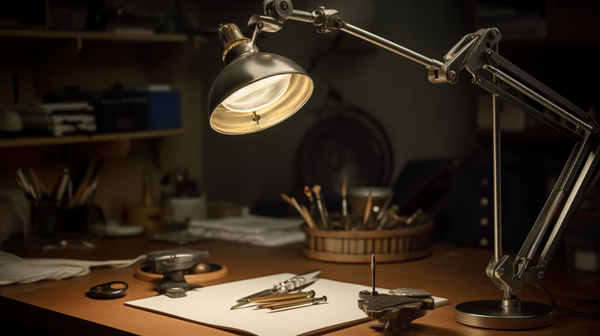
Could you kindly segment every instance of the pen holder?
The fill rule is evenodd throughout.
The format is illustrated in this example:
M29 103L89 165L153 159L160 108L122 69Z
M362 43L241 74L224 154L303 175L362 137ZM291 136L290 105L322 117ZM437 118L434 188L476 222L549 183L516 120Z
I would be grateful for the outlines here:
M371 254L376 253L378 261L387 262L409 260L421 258L431 254L431 236L434 226L433 221L415 227L384 230L356 230L350 231L313 229L302 223L301 230L307 235L303 249L303 254L309 258L324 261L347 263L371 263Z
M31 203L31 212L30 223L24 227L24 237L29 248L46 250L51 249L87 249L94 248L100 238L104 235L105 229L105 219L102 210L99 206L92 204L88 204L76 206L70 206L54 201L36 201Z
M361 221L363 218L369 197L371 194L371 208L376 206L380 208L385 204L387 199L392 195L392 191L390 188L378 187L360 187L358 188L353 188L349 190L349 195L348 200L351 211L350 213L352 221Z

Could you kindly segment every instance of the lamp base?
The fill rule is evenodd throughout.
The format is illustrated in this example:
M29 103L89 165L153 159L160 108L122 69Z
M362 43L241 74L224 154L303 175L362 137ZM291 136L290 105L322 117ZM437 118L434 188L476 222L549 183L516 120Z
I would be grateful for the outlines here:
M456 306L455 317L456 321L463 324L475 327L490 329L505 330L517 330L541 328L553 324L553 309L546 305L540 303L516 300L484 300L461 303Z

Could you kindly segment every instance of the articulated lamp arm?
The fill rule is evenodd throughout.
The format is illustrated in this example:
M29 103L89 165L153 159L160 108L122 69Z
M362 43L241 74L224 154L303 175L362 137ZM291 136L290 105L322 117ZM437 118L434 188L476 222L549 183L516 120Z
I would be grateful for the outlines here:
M590 115L573 104L515 66L498 54L498 44L501 38L499 30L495 28L481 29L462 38L443 58L443 62L422 55L350 24L341 19L335 10L322 7L311 12L293 9L290 0L264 0L262 15L253 15L249 21L249 28L254 31L253 42L258 32L279 32L286 20L291 20L312 23L320 34L336 30L345 32L372 43L425 66L430 82L455 84L461 72L468 71L472 76L472 82L492 94L494 103L494 186L495 254L485 270L488 276L504 293L502 301L506 304L521 292L524 283L543 278L545 271L559 244L566 225L598 178L599 160L598 156L600 127ZM546 203L517 256L514 261L502 254L502 241L500 197L500 143L497 110L497 98L501 98L530 114L574 140L576 145ZM550 116L523 100L504 90L498 85L499 81L507 84L553 113L555 117ZM531 264L545 240L546 242L535 264ZM557 121L556 116L564 122Z

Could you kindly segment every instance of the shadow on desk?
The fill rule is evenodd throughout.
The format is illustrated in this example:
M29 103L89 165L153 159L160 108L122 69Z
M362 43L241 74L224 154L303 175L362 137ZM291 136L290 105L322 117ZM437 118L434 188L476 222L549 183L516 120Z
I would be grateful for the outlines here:
M18 334L25 335L50 336L57 336L57 335L25 324L12 320L5 318L0 316L0 322L2 332L12 330L18 330Z
M419 324L418 322L411 324L409 332L405 332L405 336L407 333L408 335L412 334L419 335L434 335L455 336L463 336L464 334L463 332L450 330L446 328L443 328L435 326ZM380 334L383 335L383 333Z

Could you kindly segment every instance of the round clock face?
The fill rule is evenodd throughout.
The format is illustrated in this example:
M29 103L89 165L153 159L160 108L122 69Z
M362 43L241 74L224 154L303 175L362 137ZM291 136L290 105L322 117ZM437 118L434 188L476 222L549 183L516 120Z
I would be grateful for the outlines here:
M343 179L347 179L347 188L371 186L389 186L393 167L393 151L388 138L383 129L372 117L365 112L357 109L348 108L330 117L318 121L306 134L300 144L297 155L300 184L311 187L318 184L322 187L322 194L329 207L335 210L341 208L341 192Z

